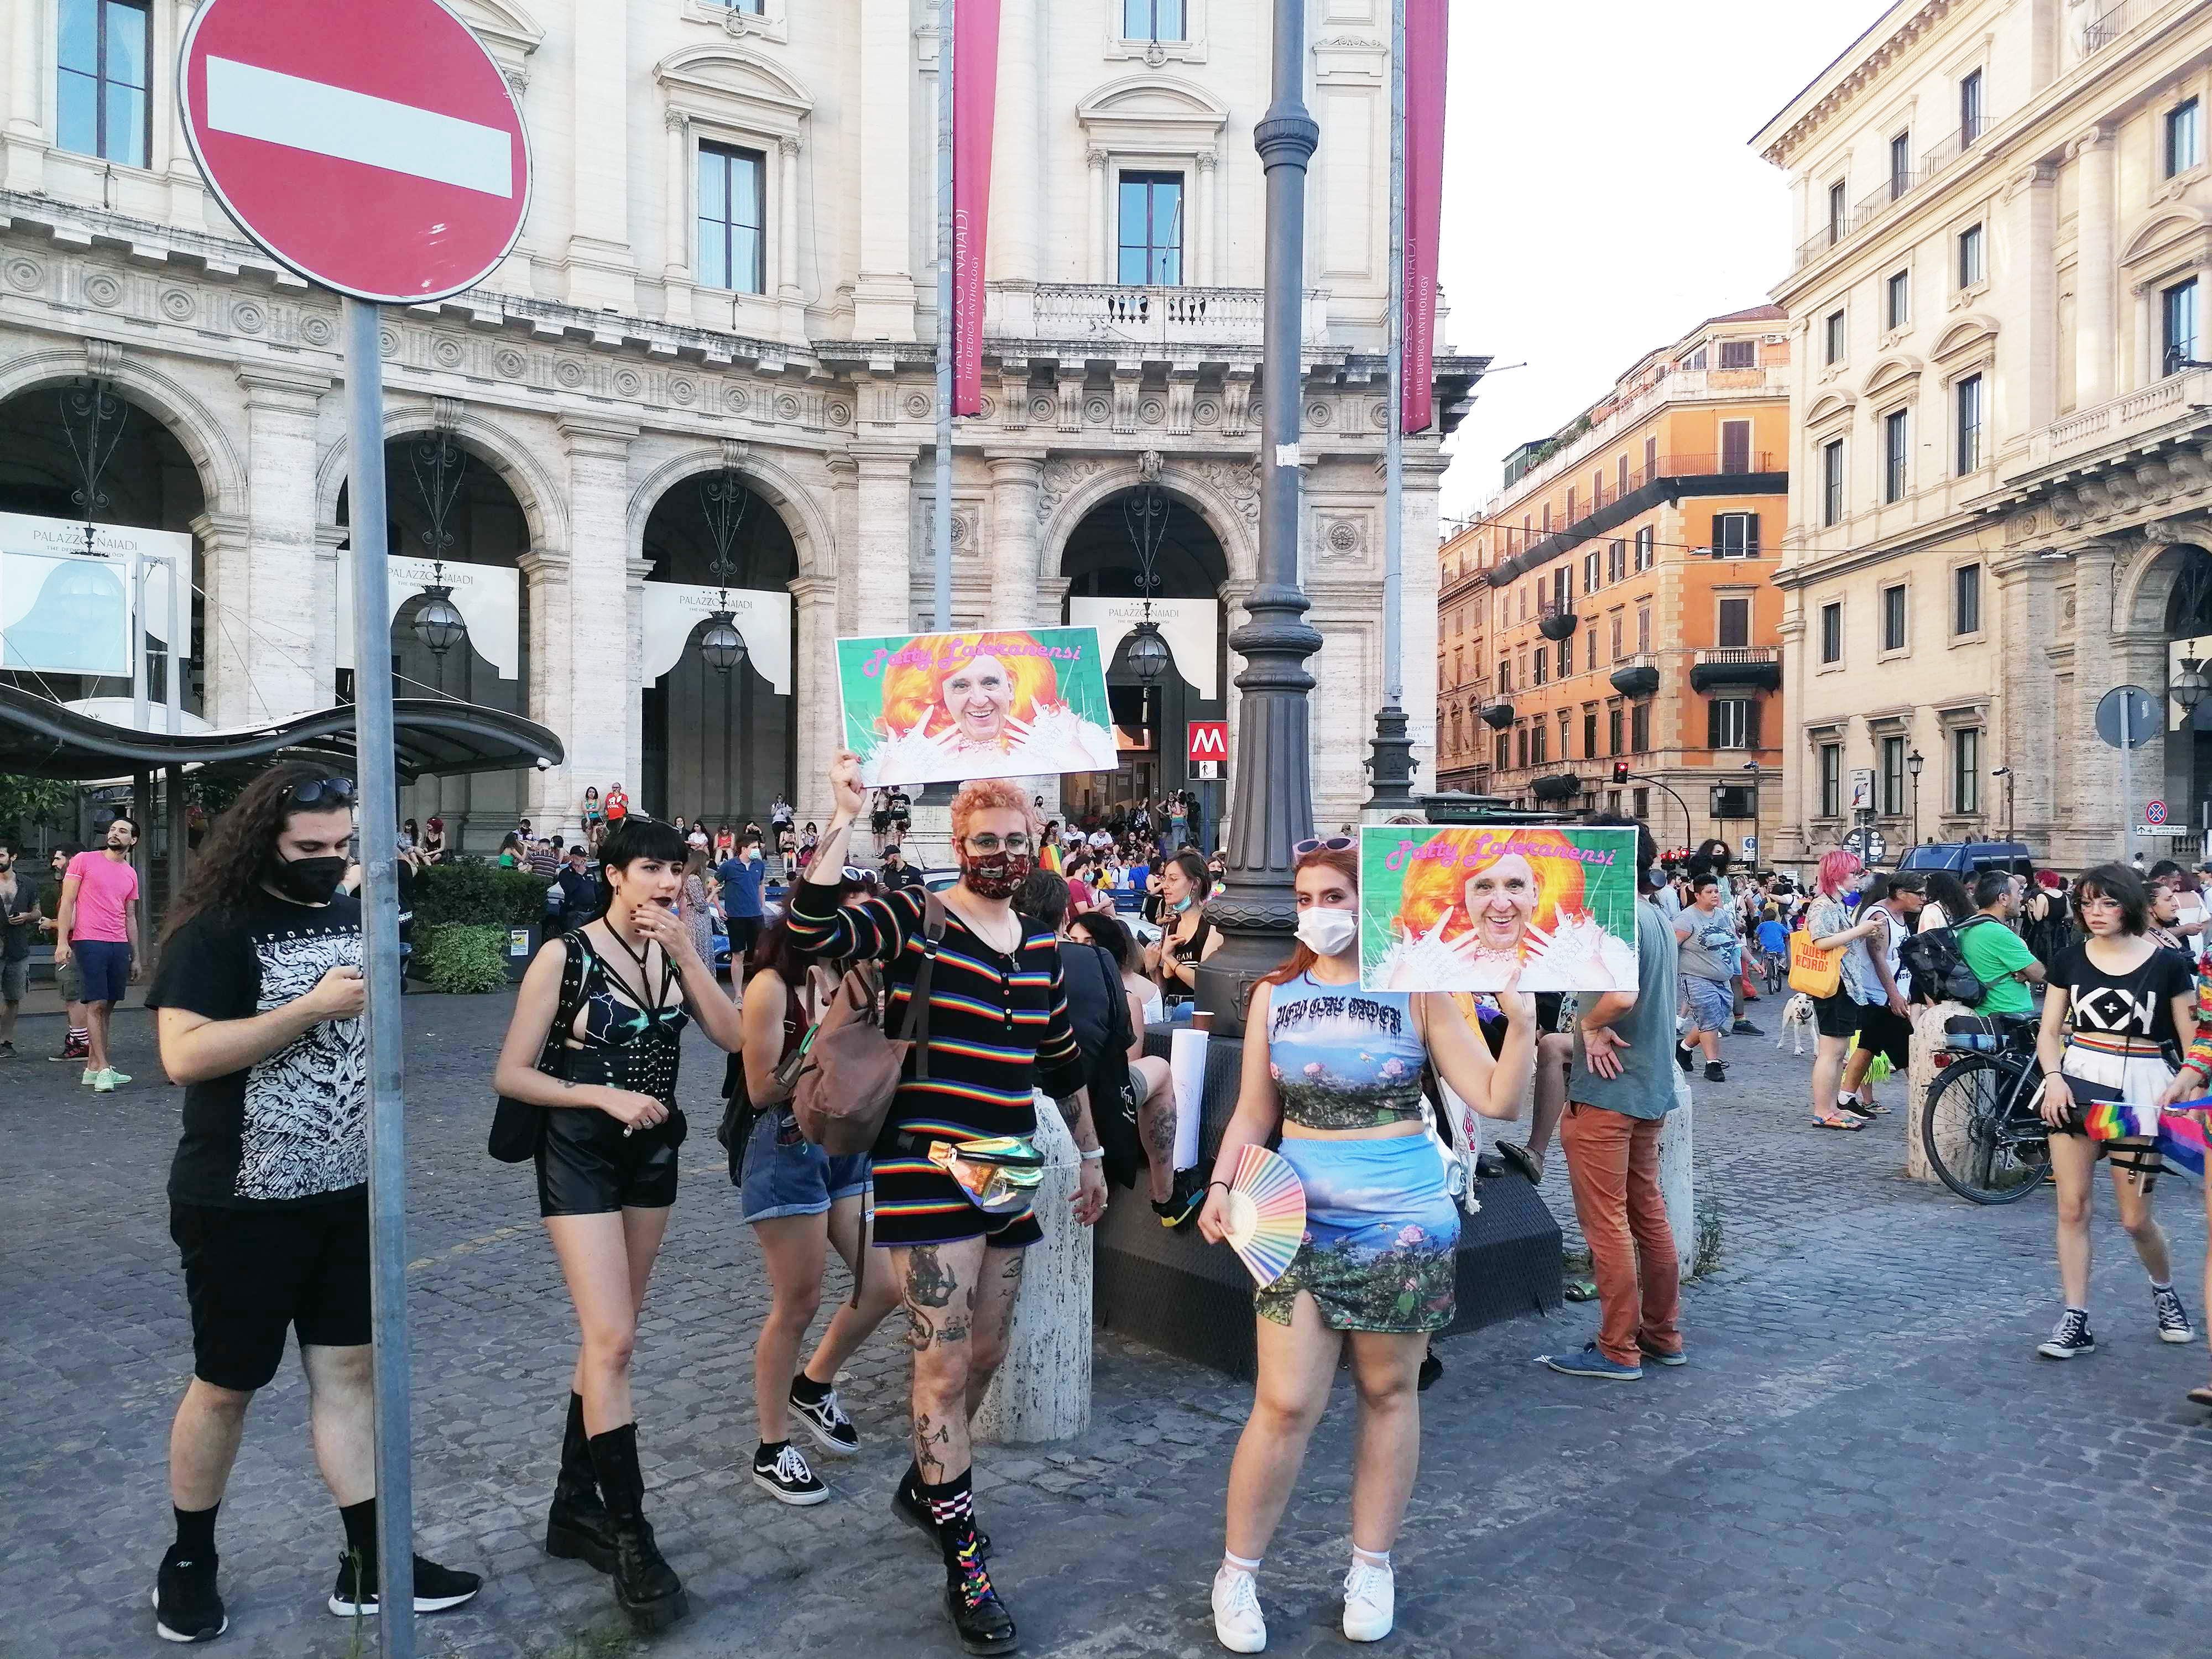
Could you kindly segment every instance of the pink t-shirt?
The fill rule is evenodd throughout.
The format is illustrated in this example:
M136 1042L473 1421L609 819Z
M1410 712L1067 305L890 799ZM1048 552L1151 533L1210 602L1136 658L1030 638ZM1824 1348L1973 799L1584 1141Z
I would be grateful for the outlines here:
M89 850L74 855L67 866L66 876L80 881L71 939L128 943L129 934L125 921L126 907L138 896L139 884L137 872L129 862L111 860L103 851Z

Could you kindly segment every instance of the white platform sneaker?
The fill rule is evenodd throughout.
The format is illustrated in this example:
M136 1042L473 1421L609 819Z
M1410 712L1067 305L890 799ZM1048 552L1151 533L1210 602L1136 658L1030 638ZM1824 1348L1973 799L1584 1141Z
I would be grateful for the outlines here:
M1391 1633L1395 1619L1395 1577L1391 1568L1355 1559L1345 1580L1345 1606L1341 1631L1347 1640L1364 1643L1379 1641Z
M1218 1641L1224 1650L1237 1653L1262 1652L1267 1644L1267 1629L1257 1596L1254 1574L1224 1566L1218 1571L1212 1589L1212 1605Z

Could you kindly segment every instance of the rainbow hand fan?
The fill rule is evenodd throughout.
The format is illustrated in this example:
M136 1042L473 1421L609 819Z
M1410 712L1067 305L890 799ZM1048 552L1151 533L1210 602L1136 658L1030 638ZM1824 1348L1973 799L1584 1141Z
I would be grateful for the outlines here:
M1248 1146L1242 1151L1236 1175L1229 1188L1226 1240L1261 1287L1282 1277L1304 1241L1306 1214L1305 1195L1301 1182L1290 1164L1276 1153L1259 1146Z

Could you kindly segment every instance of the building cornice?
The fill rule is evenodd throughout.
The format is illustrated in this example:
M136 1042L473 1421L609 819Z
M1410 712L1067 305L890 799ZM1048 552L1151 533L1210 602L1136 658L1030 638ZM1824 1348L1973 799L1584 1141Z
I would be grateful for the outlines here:
M1923 0L1917 7L1909 0L1900 0L1759 131L1750 141L1765 160L1778 167L1788 167L1792 155L1934 28L1953 10L1957 0Z

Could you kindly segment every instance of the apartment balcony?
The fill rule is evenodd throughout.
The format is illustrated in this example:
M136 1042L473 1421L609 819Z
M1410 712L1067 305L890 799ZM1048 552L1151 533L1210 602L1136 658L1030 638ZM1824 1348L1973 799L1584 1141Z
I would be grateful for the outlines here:
M1790 368L1785 364L1744 368L1686 369L1662 367L1650 381L1594 408L1589 427L1527 471L1514 483L1513 493L1522 495L1547 483L1580 472L1592 453L1610 450L1631 428L1644 422L1659 406L1713 402L1733 402L1765 397L1786 398L1791 391ZM1649 482L1640 472L1634 482Z
M1495 731L1504 731L1513 725L1516 716L1514 706L1510 698L1502 697L1482 708L1480 718Z
M1626 659L1613 669L1608 681L1617 693L1631 700L1656 695L1660 684L1658 660L1655 653L1646 653Z
M2081 51L2084 58L2101 51L2136 28L2166 3L2168 0L2120 0L2104 8L2082 27Z
M2212 371L2189 368L2089 409L2075 410L2031 438L2027 471L2032 472L2065 465L2106 450L2119 450L2157 434L2167 427L2203 420L2212 409Z
M1533 798L1541 802L1556 803L1571 799L1580 794L1585 787L1584 780L1569 773L1541 776L1533 779L1528 787Z
M1798 247L1793 271L1802 270L1887 215L1894 207L1932 183L1969 153L1990 125L1986 118L1969 129L1962 126L1952 131L1942 143L1922 155L1914 168L1893 172L1879 188L1862 198Z
M1590 494L1576 499L1574 515L1545 533L1525 549L1499 561L1490 571L1492 586L1504 586L1594 538L1617 528L1661 502L1681 498L1786 494L1789 477L1773 453L1749 450L1717 455L1667 455L1626 477L1593 480Z
M1260 349L1266 312L1261 289L1074 283L988 284L984 334L987 341L1096 346L1115 356L1132 347L1182 352L1218 347ZM1310 349L1327 345L1328 290L1306 290L1303 316L1303 344Z
M1578 621L1577 615L1571 606L1564 608L1550 604L1541 606L1538 628L1544 639L1556 642L1570 639L1575 632Z
M1782 678L1779 650L1771 647L1702 649L1694 653L1688 679L1692 690L1701 692L1723 689L1778 690Z

